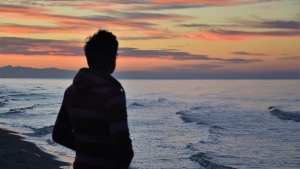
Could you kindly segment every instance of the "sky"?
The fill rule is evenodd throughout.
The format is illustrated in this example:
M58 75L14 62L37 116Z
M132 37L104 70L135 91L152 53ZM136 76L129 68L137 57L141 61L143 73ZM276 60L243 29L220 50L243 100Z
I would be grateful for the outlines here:
M175 77L203 78L216 77L222 78L227 77L270 77L283 76L290 77L300 76L300 0L131 0L127 1L119 0L45 0L41 1L33 0L0 0L0 68L7 65L38 68L55 68L71 70L77 70L87 65L83 50L84 44L87 37L93 35L99 28L107 30L116 35L119 42L119 47L116 72L141 77L158 76L162 78Z

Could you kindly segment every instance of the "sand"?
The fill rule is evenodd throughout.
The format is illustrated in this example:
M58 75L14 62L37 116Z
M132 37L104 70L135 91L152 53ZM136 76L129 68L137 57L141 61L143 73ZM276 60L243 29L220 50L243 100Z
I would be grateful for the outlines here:
M70 166L69 163L59 161L55 159L55 156L47 153L38 148L35 144L21 140L22 137L13 132L4 129L0 129L0 168L3 169L58 169L64 166ZM64 168L70 168L68 167L63 167Z

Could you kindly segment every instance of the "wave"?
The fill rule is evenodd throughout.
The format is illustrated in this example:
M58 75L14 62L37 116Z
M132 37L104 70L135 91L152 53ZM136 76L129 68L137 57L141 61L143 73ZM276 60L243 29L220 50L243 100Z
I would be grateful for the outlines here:
M6 103L5 102L1 102L0 100L0 107L3 107Z
M31 129L35 132L34 133L30 133L29 135L34 136L41 136L46 135L52 133L53 127L53 125L49 125L51 126L46 126L41 128L37 128L29 127L27 127Z
M27 97L38 96L41 94L33 93L28 93L28 94L16 92L10 92L13 93L17 93L15 94L11 94L7 96L14 97Z
M160 98L156 100L153 100L141 103L137 102L133 102L127 106L129 107L127 108L133 108L148 107L157 106L159 104L161 106L167 105L169 102L170 104L169 100L168 100L164 98Z
M199 107L192 107L186 110L182 110L175 113L181 115L180 118L185 122L197 122L197 124L202 125L207 125L207 124L203 122L195 121L195 119L189 116L189 112L190 113L193 111L198 110L202 110L206 109L206 108L202 106L197 106Z
M47 144L54 146L58 143L55 143L52 139L48 138L47 137L46 143L47 141Z
M23 113L27 110L36 108L39 104L35 104L35 105L27 107L19 108L14 108L9 110L6 114L12 114Z
M181 119L185 122L188 123L193 122L195 121L193 121L189 118L186 116L186 112L187 114L188 110L183 110L175 113L178 114L179 114Z
M47 90L39 86L36 86L30 90L35 91L36 91L39 90L37 91L42 90Z
M138 102L134 102L132 103L127 107L130 108L135 108L140 107L144 107L143 104L137 103Z
M208 108L203 106L199 106L197 107L192 107L186 110L182 110L175 113L178 114L179 114L181 119L186 123L196 123L197 125L209 127L209 132L212 133L219 133L220 130L227 130L226 128L216 125L211 124L207 122L201 121L200 121L201 119L194 117L198 114L194 114L193 111L197 111L202 110L204 111Z
M9 103L9 100L5 98L7 97L5 96L0 96L1 101L0 102L0 107L2 107L6 104L7 104L8 101Z
M151 101L147 104L149 104L149 106L157 106L158 103L160 106L167 105L171 102L167 99L165 98L159 98L156 100Z
M268 108L271 114L282 120L291 120L296 122L300 122L300 112L298 111L294 112L290 112L284 111L280 109L275 106L271 106Z
M203 153L196 153L198 154L193 154L190 158L190 160L197 162L203 167L205 167L207 169L237 169L232 167L221 165L222 164L217 164L217 163L212 161L214 160L210 157L209 157Z
M158 101L160 103L168 103L169 102L168 99L164 98L159 98Z

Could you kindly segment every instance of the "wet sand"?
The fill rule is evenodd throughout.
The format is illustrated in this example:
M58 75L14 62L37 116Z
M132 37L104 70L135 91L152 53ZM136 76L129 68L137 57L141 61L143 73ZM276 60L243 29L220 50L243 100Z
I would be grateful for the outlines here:
M3 169L42 169L40 168L46 169L50 169L69 168L70 164L56 160L54 156L43 151L34 144L29 142L23 141L21 136L16 135L16 133L0 128L0 168Z

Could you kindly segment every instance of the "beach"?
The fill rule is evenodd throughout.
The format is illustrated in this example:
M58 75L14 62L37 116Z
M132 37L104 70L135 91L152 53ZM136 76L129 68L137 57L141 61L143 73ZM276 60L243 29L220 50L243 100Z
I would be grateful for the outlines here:
M0 168L3 169L39 169L43 168L48 169L57 169L62 167L60 166L69 166L70 164L56 160L54 156L43 151L34 144L26 141L23 141L21 136L17 135L18 134L4 129L0 129Z

